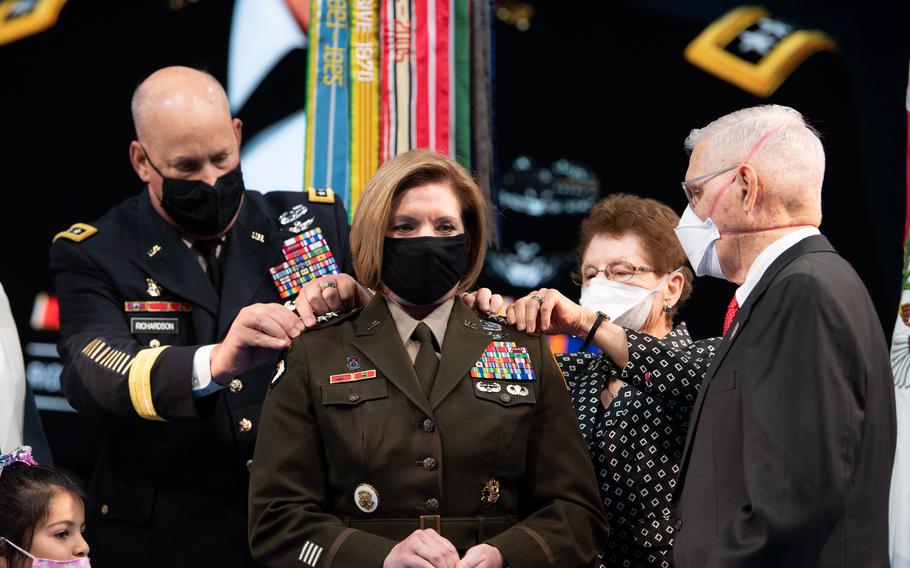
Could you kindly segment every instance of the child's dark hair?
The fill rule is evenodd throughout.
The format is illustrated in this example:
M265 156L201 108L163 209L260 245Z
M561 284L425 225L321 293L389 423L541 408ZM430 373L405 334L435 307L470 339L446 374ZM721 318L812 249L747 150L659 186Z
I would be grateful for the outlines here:
M84 502L85 494L73 477L63 471L45 466L17 462L0 469L0 537L4 537L26 550L30 548L35 528L47 517L52 500L59 491L65 491ZM7 565L12 566L20 553L0 540L0 558L6 559Z

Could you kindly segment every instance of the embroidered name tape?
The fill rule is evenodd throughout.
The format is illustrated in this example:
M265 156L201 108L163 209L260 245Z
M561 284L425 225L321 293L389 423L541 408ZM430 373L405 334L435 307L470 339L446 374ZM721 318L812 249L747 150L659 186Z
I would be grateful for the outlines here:
M515 342L507 341L492 341L485 349L481 357L474 365L471 370L471 377L478 379L492 379L530 381L535 380L535 374L531 364L529 355L526 348L518 346Z
M142 318L134 317L130 319L131 333L150 333L175 334L179 333L178 318Z

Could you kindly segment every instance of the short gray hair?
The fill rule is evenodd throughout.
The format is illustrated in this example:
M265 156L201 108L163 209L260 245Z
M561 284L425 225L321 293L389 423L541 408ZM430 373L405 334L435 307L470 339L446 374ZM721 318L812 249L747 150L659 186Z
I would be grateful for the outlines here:
M744 159L764 135L770 134L762 146L749 161L784 208L793 213L808 206L820 210L825 164L824 150L818 134L794 108L778 105L764 105L739 110L721 117L702 128L692 130L684 143L689 155L699 144L704 144L699 153L707 172L733 165Z

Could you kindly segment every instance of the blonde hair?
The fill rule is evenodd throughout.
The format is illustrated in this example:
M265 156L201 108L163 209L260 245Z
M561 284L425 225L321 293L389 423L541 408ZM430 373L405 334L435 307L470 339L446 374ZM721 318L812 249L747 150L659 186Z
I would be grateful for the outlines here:
M350 241L355 271L361 284L377 290L380 288L383 259L384 240L393 213L392 209L394 199L408 189L431 184L447 184L454 192L462 208L461 214L468 246L468 271L459 283L457 291L461 292L471 288L481 272L486 251L488 230L485 198L469 173L452 158L429 149L416 149L401 154L387 161L376 173L363 191L354 217L350 234Z

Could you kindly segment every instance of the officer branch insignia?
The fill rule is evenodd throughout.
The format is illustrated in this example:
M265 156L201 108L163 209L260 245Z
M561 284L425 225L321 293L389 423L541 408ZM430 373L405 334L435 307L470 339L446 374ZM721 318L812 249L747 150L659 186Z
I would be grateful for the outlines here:
M822 32L799 29L792 24L769 16L768 12L758 7L739 7L729 12L709 26L687 46L684 55L687 61L713 75L759 97L770 97L799 65L813 54L822 51L834 51L836 46L833 40Z
M356 486L354 493L354 498L355 504L359 510L365 513L371 513L377 510L379 503L379 495L377 490L369 484L364 483Z
M479 360L473 366L470 373L472 378L526 381L535 381L535 374L530 361L530 357L525 347L521 347L512 341L491 341L485 349Z

